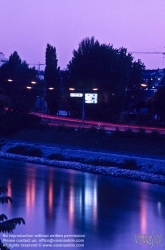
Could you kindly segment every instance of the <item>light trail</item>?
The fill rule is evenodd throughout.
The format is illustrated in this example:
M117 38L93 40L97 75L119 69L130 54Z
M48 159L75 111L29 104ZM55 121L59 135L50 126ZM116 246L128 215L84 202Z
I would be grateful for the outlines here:
M61 125L60 121L61 122L63 122L62 124L72 127L79 128L79 127L84 128L90 128L91 126L95 126L97 129L102 128L103 128L107 131L115 131L117 127L120 131L124 131L128 129L130 129L134 132L138 132L140 128L141 129L144 129L146 133L151 133L152 131L156 131L160 133L161 134L165 134L165 128L160 128L144 126L132 125L114 124L106 122L92 121L86 120L84 121L84 125L82 125L82 120L80 119L71 118L67 118L56 116L44 114L34 113L36 112L30 112L30 114L33 114L38 116L42 118L47 124L57 126Z

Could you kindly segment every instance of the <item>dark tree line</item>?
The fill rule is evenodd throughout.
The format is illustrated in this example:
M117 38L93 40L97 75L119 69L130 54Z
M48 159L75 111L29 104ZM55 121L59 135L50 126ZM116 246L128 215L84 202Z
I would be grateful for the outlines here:
M124 48L115 49L111 44L101 44L94 37L90 38L86 38L79 44L78 49L73 51L73 56L71 60L68 64L66 70L61 71L58 65L56 50L57 49L49 44L47 44L45 55L45 65L44 80L42 84L45 88L45 99L48 105L48 109L51 114L56 114L60 106L70 111L75 111L80 114L81 112L82 100L78 99L73 99L69 97L69 87L73 87L77 89L86 89L90 90L94 88L98 88L98 104L91 104L85 106L87 117L94 119L113 121L118 120L123 110L126 109L132 95L138 94L139 87L142 80L142 73L145 69L144 64L139 61L135 61L130 53ZM30 91L27 93L26 87L32 79L39 81L37 78L37 72L35 68L30 68L26 62L21 60L17 52L14 52L10 57L8 62L4 64L0 67L0 85L5 91L7 97L5 101L11 102L11 106L17 111L26 110L33 106L36 92ZM0 105L3 106L4 102L4 96L0 94ZM13 79L14 81L8 83L7 79ZM50 92L50 88L54 88Z
M27 92L26 86L29 85L32 80L36 80L37 72L34 68L29 68L28 64L24 61L20 61L22 60L16 51L9 57L9 61L3 64L0 68L0 80L1 96L0 101L1 99L1 111L4 102L3 99L5 99L5 105L9 106L11 108L15 111L28 111L31 105L32 100L32 96L31 93L32 92L28 93Z
M144 64L140 61L134 62L131 54L127 53L127 49L124 48L114 49L112 45L101 44L93 37L84 39L79 45L78 49L73 51L73 55L72 60L68 63L68 68L70 75L70 85L78 89L87 89L98 88L99 98L98 104L92 107L92 105L88 105L87 109L94 110L91 112L92 118L94 118L112 121L116 121L119 117L121 113L126 107L128 96L127 91L128 89L129 96L131 92L136 92L136 89L140 87L140 85L142 78L142 73L144 69Z

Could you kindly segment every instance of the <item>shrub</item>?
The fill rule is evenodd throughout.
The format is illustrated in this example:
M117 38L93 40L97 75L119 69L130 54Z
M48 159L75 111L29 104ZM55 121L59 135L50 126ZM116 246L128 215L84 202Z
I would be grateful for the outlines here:
M105 135L106 135L106 130L103 128L101 128L97 130L97 134L102 136Z
M97 166L111 166L109 167L114 166L118 166L116 165L118 164L113 161L104 159L104 160L97 158L93 159L85 160L85 163L90 164Z
M17 154L24 154L25 150L26 150L25 146L21 145L19 145L8 149L7 152Z
M29 156L38 157L42 157L42 152L39 148L35 147L27 147L23 145L17 145L17 146L10 148L9 148L7 152L11 153L24 155Z
M8 135L15 132L20 130L24 128L28 128L34 126L34 124L36 124L40 122L41 118L37 116L29 114L15 113L7 113L3 116L2 117L0 125L0 131L1 135Z
M31 128L36 129L42 131L49 129L50 129L49 125L44 123L39 123L37 124L36 124Z
M165 173L164 171L160 169L161 170L157 170L156 174L161 175L163 175L164 177Z
M41 122L41 118L38 116L32 114L24 113L20 113L19 116L20 114L21 121L24 126L25 127L30 128L40 123Z
M27 149L27 152L26 150L25 155L29 156L38 157L42 157L42 151L38 148L29 148L31 149Z
M63 157L62 153L52 153L54 154L50 154L47 158L51 160L65 160L64 155Z
M64 125L60 125L56 127L57 131L65 131L66 130L66 126L63 124Z
M1 146L2 148L6 143L5 139L1 138L0 141L0 148L1 150Z
M138 165L137 164L136 160L131 158L132 159L128 159L124 160L125 161L118 166L121 168L132 170L139 170L141 167Z
M86 132L85 131L84 127L80 127L76 129L78 130L76 132L82 133Z
M146 125L151 119L150 115L148 114L139 114L138 116L137 114L136 120L136 124L139 125Z
M75 128L73 127L68 127L70 126L66 127L66 131L69 132L75 132Z
M120 137L125 138L130 138L134 137L134 132L129 128L124 131L120 131L117 126L116 130L112 133L113 136L117 138L122 138Z
M120 138L122 135L122 130L121 132L117 126L115 131L113 131L112 136L117 137L115 138Z
M88 134L91 134L92 135L97 133L97 128L93 126L91 127L87 130Z
M7 143L5 142L0 142L0 150L1 148L2 147Z
M7 141L5 139L1 138L0 141L0 143L5 143Z
M127 138L131 138L134 137L134 132L129 128L127 129L123 132L123 136Z
M150 133L149 138L152 140L160 140L161 138L161 136L159 132L155 130L154 130Z
M146 137L146 133L145 129L141 128L139 128L139 131L137 133L137 138L142 139L144 139Z

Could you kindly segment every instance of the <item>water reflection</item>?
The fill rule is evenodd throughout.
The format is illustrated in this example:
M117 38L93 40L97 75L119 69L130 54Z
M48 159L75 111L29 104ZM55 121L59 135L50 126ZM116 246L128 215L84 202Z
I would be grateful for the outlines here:
M161 205L162 207L161 202L158 202L157 206L158 208L158 213L160 217L161 215Z
M36 196L36 169L34 168L32 169L30 177L28 174L28 170L29 169L25 168L26 172L26 178L27 176L26 183L26 199L25 197L26 201L26 210L28 218L29 220L29 216L31 216L34 211Z
M48 208L49 218L52 218L53 208L53 199L55 199L53 191L53 169L49 168L49 172L48 173L49 177L48 190Z
M94 227L97 223L97 179L96 175L93 180L93 177L92 179L88 176L86 176L85 181L85 191L84 202L81 203L84 204L84 211L86 223L87 222L91 220L91 221Z
M7 208L8 217L10 218L18 216L22 216L26 222L26 226L17 227L16 233L57 234L86 234L86 246L84 249L111 249L115 250L124 248L131 250L133 245L134 250L139 249L139 246L134 243L134 234L143 234L150 233L154 230L161 234L165 233L164 223L165 221L165 203L164 199L165 193L165 189L161 186L109 177L69 170L64 170L51 167L19 162L0 160L6 166L2 169L0 178L1 182L8 187L8 193L15 201L12 205L6 205L2 206L2 213Z
M146 234L147 230L147 199L146 201L147 193L147 185L149 184L140 182L139 186L140 184L140 218L141 232L142 234Z

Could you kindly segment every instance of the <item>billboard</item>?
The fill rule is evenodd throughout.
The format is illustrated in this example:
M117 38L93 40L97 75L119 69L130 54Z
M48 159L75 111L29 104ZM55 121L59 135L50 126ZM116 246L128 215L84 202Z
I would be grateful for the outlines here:
M92 104L92 103L95 104L97 103L98 95L99 94L93 93L85 93L85 103ZM83 97L83 93L70 93L70 97Z
M70 97L83 97L83 94L81 93L70 93Z
M97 103L98 95L99 94L93 93L85 93L85 103L89 103L93 104L91 103L96 104Z

